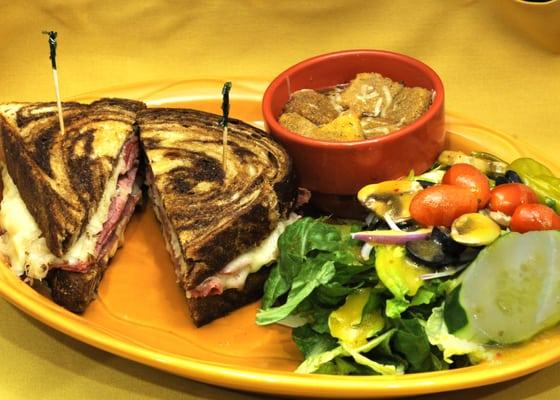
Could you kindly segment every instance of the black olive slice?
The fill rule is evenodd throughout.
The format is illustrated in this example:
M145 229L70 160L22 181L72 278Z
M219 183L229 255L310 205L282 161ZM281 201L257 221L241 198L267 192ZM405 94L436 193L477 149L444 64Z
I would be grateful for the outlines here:
M508 183L523 183L522 179L520 177L516 172L512 170L508 170L505 175L506 179L507 179Z
M522 179L520 177L515 171L509 170L504 173L506 174L496 178L496 185L500 185L510 183L523 183Z
M472 262L477 256L483 247L466 247L466 249L459 255L457 261L454 263L459 264L466 264Z
M431 234L431 239L441 244L443 252L448 255L453 256L457 256L465 250L466 246L462 244L457 242L451 237L451 232L449 228L443 227L434 227Z
M433 186L435 183L433 182L421 180L417 180L417 182L419 182L422 186L425 190L425 188Z
M401 221L396 223L397 227L404 231L411 232L416 231L423 228L423 226L422 226L412 219L407 220Z
M405 246L408 256L414 261L435 269L443 267L450 264L453 260L453 258L444 253L442 246L439 242L429 239L428 240L408 241Z

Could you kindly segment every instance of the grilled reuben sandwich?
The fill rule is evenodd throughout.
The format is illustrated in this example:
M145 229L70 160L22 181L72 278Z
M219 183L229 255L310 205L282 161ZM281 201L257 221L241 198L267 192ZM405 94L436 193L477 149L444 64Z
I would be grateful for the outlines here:
M63 103L65 134L61 132L55 103L13 103L0 105L0 135L4 159L2 165L3 197L0 206L0 250L13 271L30 282L46 278L54 301L74 312L82 313L95 296L98 285L110 259L115 253L122 239L124 230L141 194L137 178L139 145L135 124L137 112L144 108L144 104L136 101L113 99L102 99L89 105L76 103Z
M290 213L296 197L296 187L291 162L286 152L263 131L237 120L230 120L226 169L222 164L222 128L219 124L220 116L199 111L180 109L147 109L139 114L140 137L147 159L146 178L157 216L160 222L168 251L172 259L179 284L185 289L188 307L193 321L197 326L203 325L259 298L268 272L266 266L276 258L276 243L279 235L290 221Z

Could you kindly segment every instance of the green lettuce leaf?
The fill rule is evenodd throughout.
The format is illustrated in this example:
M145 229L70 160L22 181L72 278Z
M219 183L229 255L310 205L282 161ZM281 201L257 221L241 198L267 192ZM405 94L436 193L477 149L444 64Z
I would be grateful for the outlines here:
M393 349L406 359L409 365L406 371L413 372L418 372L431 371L436 369L432 360L432 352L430 344L424 330L423 321L416 319L401 319L394 321L397 329L393 337L392 342Z
M377 282L373 269L373 263L364 263L359 254L360 243L350 237L350 231L359 228L349 225L335 225L326 223L324 219L302 218L287 227L279 239L279 258L265 285L261 309L257 315L257 324L264 325L279 321L292 313L301 315L307 319L315 320L315 308L322 309L329 307L335 308L340 305L352 290L367 283ZM320 324L324 324L325 320L321 318Z
M453 363L452 357L458 355L468 355L472 362L478 362L490 358L490 353L480 344L461 339L449 333L446 325L444 321L443 312L444 306L434 307L432 314L427 321L425 329L429 342L433 345L438 347L443 353L443 360L449 364Z
M339 231L334 227L323 222L323 220L310 218L303 218L288 226L280 237L278 243L280 252L278 261L276 265L272 270L264 288L264 295L262 301L262 308L266 309L273 306L277 299L289 291L295 278L301 269L301 266L305 263L307 254L314 250L319 250L329 252L333 252L338 249L341 238Z
M292 338L305 358L331 350L338 347L338 343L331 335L319 333L312 329L311 325L308 324L303 326L293 329L292 334Z
M410 305L409 297L415 296L424 283L420 276L429 271L416 265L409 261L405 256L405 251L404 246L392 245L379 245L375 247L375 269L380 280L383 284L395 298L387 300L386 311L386 315L390 318L398 318Z
M407 299L403 297L404 298L394 298L387 300L385 310L387 317L395 319L398 319L403 312L407 310L410 305L410 303Z
M397 366L393 365L385 365L370 359L363 354L372 350L377 346L385 341L392 336L395 330L390 330L381 335L374 338L364 345L357 348L350 348L343 345L325 351L320 353L316 353L306 358L304 362L296 369L295 373L314 373L318 372L325 373L325 371L332 370L332 366L326 370L320 368L340 357L351 357L357 364L365 366L373 372L378 374L389 375L402 374L403 370Z
M321 353L312 355L306 358L303 363L301 363L295 371L297 373L301 373L303 374L316 372L322 365L327 363L335 359L335 358L345 354L344 350L341 345L335 348Z
M305 267L300 269L294 278L287 299L285 303L279 306L266 309L262 309L258 312L256 321L258 325L268 325L280 321L290 314L306 297L310 295L312 291L320 285L328 283L335 274L334 262L330 261L324 262L320 260L313 260L306 263Z
M355 362L361 365L365 366L369 368L373 371L381 375L399 375L405 372L397 366L390 364L383 364L373 360L350 348L345 348L346 351L351 355Z

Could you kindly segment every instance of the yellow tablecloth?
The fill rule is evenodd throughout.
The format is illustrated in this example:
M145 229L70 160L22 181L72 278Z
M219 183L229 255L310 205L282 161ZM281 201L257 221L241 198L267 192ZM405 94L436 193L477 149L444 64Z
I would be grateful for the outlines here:
M291 0L272 2L249 0L235 2L151 0L118 2L45 0L0 2L1 72L0 101L53 99L53 90L46 37L39 33L43 30L57 30L59 34L58 59L62 96L68 98L103 89L153 81L245 77L269 79L297 61L319 53L352 48L378 48L409 54L431 65L441 76L446 85L446 107L532 144L555 160L560 149L560 55L530 31L520 29L518 18L534 18L532 9L513 18L508 4L514 0L477 1L459 0L448 1L426 0L329 1L308 2ZM136 398L195 399L251 399L260 397L225 390L183 379L127 361L82 344L36 322L0 299L0 399L110 398L115 400ZM514 399L524 398L539 399L560 398L560 366L553 366L526 378L479 389L426 397L432 399ZM536 5L538 14L548 14L548 10Z

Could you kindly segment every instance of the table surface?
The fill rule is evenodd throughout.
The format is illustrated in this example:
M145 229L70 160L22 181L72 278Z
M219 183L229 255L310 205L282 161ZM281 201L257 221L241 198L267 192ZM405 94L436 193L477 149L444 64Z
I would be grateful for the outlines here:
M436 1L383 0L372 2L327 0L318 2L288 0L280 2L238 1L195 1L186 3L160 0L106 2L47 0L39 1L1 2L2 14L0 36L2 40L0 101L32 101L53 99L53 90L46 37L39 33L44 30L58 30L58 68L63 98L80 96L92 91L169 80L248 77L268 80L299 60L325 52L356 48L384 49L409 54L431 65L444 80L447 108L536 146L553 160L559 148L560 55L545 47L522 29L506 10L509 0L476 1L468 0ZM0 399L110 398L115 399L256 399L262 396L231 391L183 379L118 357L83 344L42 325L0 299L0 346L2 350ZM555 365L527 377L487 387L419 398L442 399L560 399L560 365ZM529 9L521 18L534 18Z

